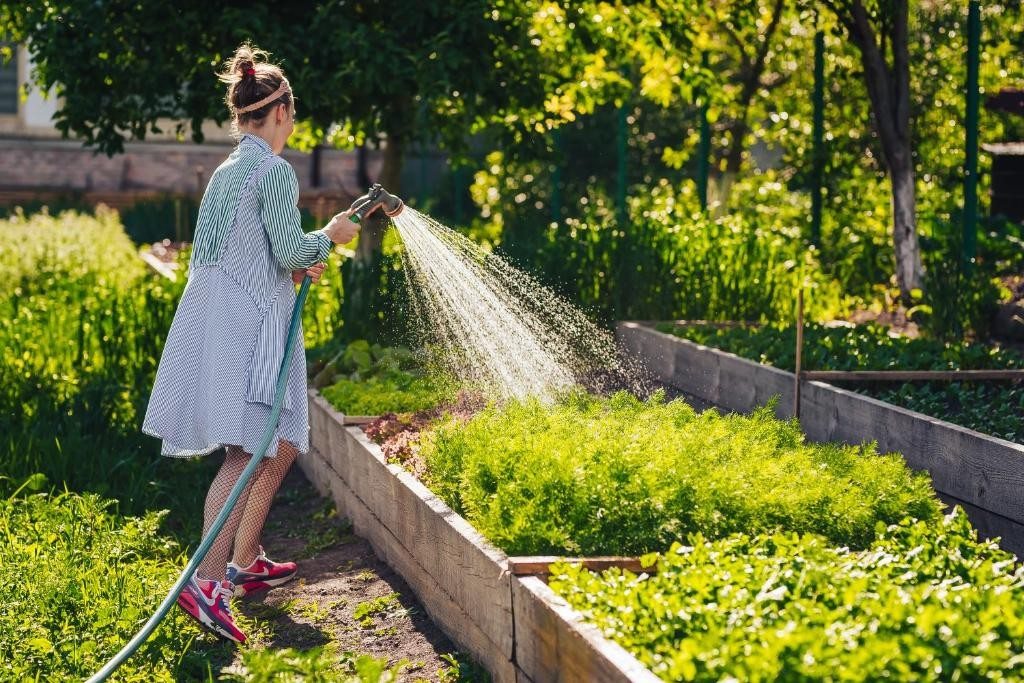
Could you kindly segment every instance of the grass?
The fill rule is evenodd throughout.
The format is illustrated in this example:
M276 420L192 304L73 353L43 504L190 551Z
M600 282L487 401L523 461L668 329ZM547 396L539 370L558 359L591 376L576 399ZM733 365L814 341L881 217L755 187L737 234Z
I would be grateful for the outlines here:
M91 674L116 653L153 611L183 567L185 558L176 540L159 532L163 514L151 512L142 517L123 517L113 512L111 502L94 495L80 495L70 492L57 495L37 494L0 500L0 540L5 571L20 579L4 582L0 589L0 648L5 654L5 680L80 680ZM171 680L203 670L208 659L229 656L227 646L196 646L197 629L181 611L173 609L164 625L121 672L120 681L150 681Z

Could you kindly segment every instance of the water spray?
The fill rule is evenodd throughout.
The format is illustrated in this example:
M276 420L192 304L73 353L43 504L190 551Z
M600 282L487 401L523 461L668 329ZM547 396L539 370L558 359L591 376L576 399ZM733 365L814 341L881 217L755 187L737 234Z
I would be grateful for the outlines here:
M109 661L96 673L88 679L86 683L97 683L104 681L142 645L166 616L212 546L214 540L222 529L238 500L266 453L279 423L291 361L293 348L297 338L301 314L311 282L311 277L307 274L303 279L294 305L282 360L277 379L273 404L266 429L260 444L250 459L204 538L168 594L139 632ZM374 184L366 194L356 199L350 207L350 220L357 223L380 207L388 217L398 216L404 208L402 200L386 191L380 184Z

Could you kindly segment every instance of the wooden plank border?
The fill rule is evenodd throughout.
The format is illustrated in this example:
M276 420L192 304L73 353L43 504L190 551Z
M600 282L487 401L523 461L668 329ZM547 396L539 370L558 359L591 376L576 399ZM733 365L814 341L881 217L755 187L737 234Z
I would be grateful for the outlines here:
M656 572L656 565L648 568L643 567L640 558L619 556L605 557L571 557L563 558L555 556L520 556L508 558L509 571L514 576L541 576L549 574L549 568L551 564L560 561L578 564L591 571L598 572L614 567L637 573L645 572L650 574Z
M577 683L654 683L662 681L625 649L604 637L596 626L586 623L582 615L556 594L541 578L534 576L515 576L512 580L513 602L515 613L516 639L516 665L533 682L559 681Z
M332 497L342 514L351 519L355 533L369 540L377 555L405 579L434 621L452 640L482 663L497 682L536 683L543 681L654 681L659 680L624 649L604 638L596 628L583 623L583 617L555 595L538 576L513 577L508 556L491 545L466 521L400 466L388 464L379 448L357 427L346 425L346 419L314 390L309 391L311 450L299 457L300 466L322 495ZM639 562L634 558L581 558L596 569ZM516 558L541 570L556 558ZM527 584L515 587L520 578Z
M991 436L818 381L805 382L801 397L801 425L808 438L817 441L839 441L856 445L875 440L881 452L900 452L912 468L929 472L936 489L943 496L967 503L967 511L979 529L998 529L1003 535L1003 546L1019 554L1024 543L1024 446ZM625 348L641 356L661 381L729 411L748 412L774 395L780 396L775 412L784 419L793 416L794 374L657 331L641 323L621 322L616 331ZM980 518L979 511L995 516L992 525Z

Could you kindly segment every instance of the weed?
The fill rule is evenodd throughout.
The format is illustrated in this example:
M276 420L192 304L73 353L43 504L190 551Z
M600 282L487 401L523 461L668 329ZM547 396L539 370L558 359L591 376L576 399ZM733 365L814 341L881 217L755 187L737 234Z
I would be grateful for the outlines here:
M370 599L362 602L357 605L353 612L353 618L357 620L362 620L392 610L397 604L398 593L393 592L386 595Z

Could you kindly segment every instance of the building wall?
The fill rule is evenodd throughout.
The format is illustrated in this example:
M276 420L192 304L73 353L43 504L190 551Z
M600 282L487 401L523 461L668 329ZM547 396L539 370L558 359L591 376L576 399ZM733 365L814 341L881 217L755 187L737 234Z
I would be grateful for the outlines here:
M26 98L18 98L16 115L0 113L0 204L10 205L61 194L76 194L123 206L151 194L200 195L213 170L227 157L234 145L227 128L208 121L203 127L206 142L200 145L176 139L173 120L157 122L165 133L147 136L146 141L126 143L124 153L111 157L96 152L75 139L63 139L52 121L59 102L52 93L42 93L34 87ZM357 183L357 162L355 153L324 148L320 154L320 185L312 186L314 155L287 149L283 155L292 165L298 176L303 205L319 202L323 210L333 210L364 191ZM15 54L19 90L23 90L29 78L31 66L28 52L21 45ZM379 153L369 153L367 171L370 177L378 176L381 160Z

